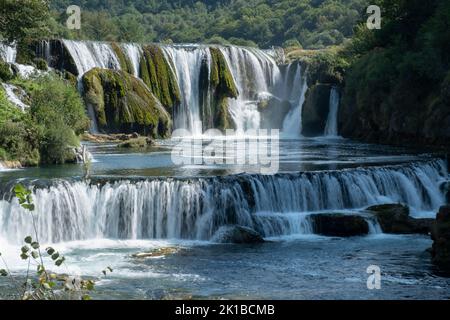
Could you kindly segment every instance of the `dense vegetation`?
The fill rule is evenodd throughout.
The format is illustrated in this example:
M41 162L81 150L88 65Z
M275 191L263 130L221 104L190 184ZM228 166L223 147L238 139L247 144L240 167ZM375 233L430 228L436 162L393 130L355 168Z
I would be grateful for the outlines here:
M37 165L41 163L57 163L72 162L76 160L73 149L79 145L78 135L88 128L89 121L85 113L83 101L74 87L57 76L49 75L30 80L18 79L13 80L14 84L24 89L28 94L30 109L24 112L14 106L6 99L4 90L0 87L0 160L17 160L23 165Z
M430 0L425 4L419 0L381 0L375 1L383 10L383 22L381 30L370 31L362 25L358 28L354 38L346 50L345 58L352 64L346 76L346 82L341 120L343 133L349 136L375 141L402 143L410 141L449 145L450 138L450 2L446 0Z
M353 35L353 27L360 18L367 5L368 0L187 0L52 0L51 4L56 18L60 23L60 28L53 31L64 37L71 38L143 42L187 42L228 43L246 45L257 45L264 48L272 46L302 46L306 48L321 48L342 43ZM65 24L67 7L74 4L79 5L82 10L82 27L80 31L70 32L61 26Z

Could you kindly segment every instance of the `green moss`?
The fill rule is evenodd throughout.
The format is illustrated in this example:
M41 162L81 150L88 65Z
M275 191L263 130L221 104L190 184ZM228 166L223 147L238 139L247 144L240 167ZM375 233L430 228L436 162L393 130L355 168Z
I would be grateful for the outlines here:
M100 128L109 132L130 132L137 131L146 135L150 135L154 137L167 137L170 133L171 123L169 114L164 109L156 98L149 90L141 80L123 71L119 71L100 69L96 68L87 73L83 78L86 102L92 105L94 108Z
M4 62L5 61L0 60L0 80L4 81L8 81L12 79L14 76L8 63Z
M234 129L234 124L228 109L229 104L228 103L228 98L225 97L220 100L217 103L214 118L214 124L217 129L221 130Z
M114 42L110 44L115 53L119 61L122 70L127 72L131 74L135 73L134 72L133 66L131 60L127 57L129 56L125 55L122 49L117 43Z
M143 55L140 62L140 71L141 77L145 83L168 111L172 112L173 108L179 104L181 100L181 96L175 75L168 61L167 61L161 48L154 45L150 45L143 48Z
M233 76L229 68L225 58L222 53L218 48L211 47L210 50L212 59L211 64L211 71L210 77L211 85L216 91L216 95L222 97L237 98L239 94L238 90L234 81Z
M35 58L34 61L33 61L36 66L37 69L42 71L46 71L48 70L48 66L47 62L43 59L39 58Z

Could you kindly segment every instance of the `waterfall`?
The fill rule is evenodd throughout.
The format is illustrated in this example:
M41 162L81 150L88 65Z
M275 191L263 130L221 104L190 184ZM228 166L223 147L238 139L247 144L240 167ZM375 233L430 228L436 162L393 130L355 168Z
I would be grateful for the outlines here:
M189 130L195 136L202 135L200 96L200 79L201 69L204 58L210 56L210 52L207 47L177 46L164 46L163 48L166 58L174 69L174 74L176 75L179 87L182 97L181 105L174 113L174 127L178 129L181 128Z
M122 49L123 49L125 54L130 60L133 66L133 74L135 77L139 77L139 69L140 61L142 54L142 49L140 45L132 43L126 43L122 45Z
M324 133L325 136L329 136L334 137L338 135L338 121L337 116L338 118L339 101L340 97L338 89L335 87L333 87L330 93L329 112L327 121Z
M445 160L433 160L428 162L399 166L350 169L339 171L309 172L268 176L246 174L234 176L183 179L163 178L142 181L84 182L54 181L51 186L34 188L33 197L36 207L36 216L42 242L54 242L100 238L137 239L169 238L209 240L221 226L237 224L253 228L267 237L309 232L305 213L360 208L375 204L390 203L405 203L415 211L436 211L444 202L444 197L438 185L448 176ZM21 209L16 200L11 200L10 192L5 192L0 203L0 233L12 242L19 244L25 234L31 233L30 217Z
M108 43L99 42L81 41L63 40L63 42L73 59L79 72L79 77L81 77L90 70L97 67L102 68L120 70L120 63L114 51Z
M288 114L285 119L283 126L282 132L285 136L292 137L297 137L301 136L302 130L302 115L303 105L305 101L307 89L308 89L306 76L308 72L303 72L302 67L299 63L295 64L291 64L288 68L286 74L286 78L284 82L284 87L288 88L289 79L288 78L290 69L294 66L296 67L295 77L293 82L293 86L291 92L285 92L285 94L289 96L289 100L290 100L294 107Z
M274 89L276 83L282 79L280 69L272 58L266 53L260 50L248 48L234 47L222 47L221 50L228 64L240 94L238 98L230 100L229 109L236 126L238 132L244 132L251 129L259 129L261 120L258 108L258 95L268 93ZM274 96L277 93L273 92Z
M2 84L5 90L8 100L23 111L29 107L28 105L22 102L21 97L19 97L16 93L17 89L23 91L23 89L19 89L19 88L13 85L5 83L4 83Z
M15 46L13 45L11 46L4 43L0 42L0 58L4 61L8 63L15 63L16 59L17 51Z

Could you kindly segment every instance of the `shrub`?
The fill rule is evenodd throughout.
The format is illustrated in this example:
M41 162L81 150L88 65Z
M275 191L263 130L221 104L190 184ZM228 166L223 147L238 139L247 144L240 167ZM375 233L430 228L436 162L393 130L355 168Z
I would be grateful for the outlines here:
M37 59L34 59L34 64L35 64L37 69L42 71L46 71L48 70L48 66L47 62L43 59L39 58L35 58Z
M49 127L56 123L61 123L78 134L83 133L89 126L89 119L86 114L84 104L81 97L74 87L65 81L55 77L46 77L39 80L39 87L34 90L31 94L32 105L31 108L31 113L36 122L45 126Z
M30 121L25 121L17 122L7 121L0 126L0 148L4 149L11 159L18 160L22 165L31 166L39 164L40 158L38 147L39 142L40 129Z
M5 61L0 60L0 80L7 82L7 81L11 80L14 76L8 63L4 62Z
M296 39L292 39L285 41L282 46L282 47L286 49L289 48L302 48L302 46L298 40Z

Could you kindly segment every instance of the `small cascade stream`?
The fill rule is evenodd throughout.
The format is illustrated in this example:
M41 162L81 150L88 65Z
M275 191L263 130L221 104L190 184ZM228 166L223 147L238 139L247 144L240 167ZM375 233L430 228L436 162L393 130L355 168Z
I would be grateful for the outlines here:
M338 121L337 116L338 118L339 104L340 96L339 92L337 88L333 87L331 90L330 94L329 113L324 133L324 136L333 137L339 136L338 135Z

